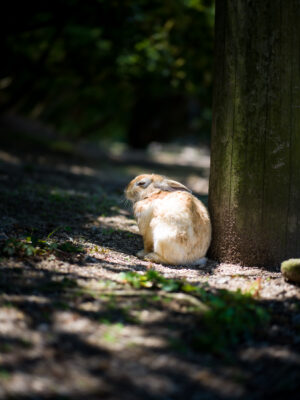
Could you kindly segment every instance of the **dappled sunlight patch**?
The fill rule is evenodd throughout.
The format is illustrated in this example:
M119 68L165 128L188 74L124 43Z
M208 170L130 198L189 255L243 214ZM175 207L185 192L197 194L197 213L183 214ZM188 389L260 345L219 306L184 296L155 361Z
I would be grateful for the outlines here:
M128 211L124 210L123 209L123 213L127 213L124 216L124 214L108 217L102 218L104 217L99 217L98 220L101 224L101 222L105 224L105 227L114 229L115 230L119 229L119 230L123 229L123 230L128 232L128 234L131 230L133 233L139 233L136 221L133 219L129 218L129 214Z
M166 349L168 346L168 341L159 335L154 334L150 336L148 330L140 326L125 325L119 322L111 323L104 321L98 326L92 334L87 337L87 343L97 346L104 347L113 352L118 352L127 349L141 349L145 348L154 349Z
M24 328L26 325L26 317L25 313L18 309L14 304L10 302L7 302L0 306L0 336L8 333L13 332L17 325L20 328Z
M213 275L209 279L210 284L218 288L231 288L232 290L236 290L240 289L244 292L253 291L260 299L277 300L280 298L291 298L295 297L300 298L300 294L298 288L284 281L280 272L270 270L262 272L260 268L254 267L246 267L239 265L222 263L222 264L217 265Z
M198 176L194 175L189 175L191 176L188 176L186 184L192 191L200 195L204 196L208 194L208 179L206 178L202 178Z
M260 358L267 357L284 361L295 364L300 365L300 356L291 349L281 346L265 346L255 347L254 346L245 348L240 351L240 356L242 360L253 361L258 362Z
M20 165L22 164L22 160L21 158L14 155L8 152L0 150L0 161L14 165Z
M94 176L95 176L99 173L98 170L98 169L85 166L81 165L72 165L68 168L73 174L77 175Z
M75 312L69 311L55 311L52 316L53 329L58 332L67 332L79 334L84 334L91 331L92 328L91 323L89 318L81 316Z
M232 399L239 398L246 392L241 383L245 378L240 373L235 375L233 372L232 377L228 374L217 373L211 369L206 368L200 371L194 372L193 377L194 381L199 383L203 386L213 391L216 395L227 396Z
M184 166L188 165L203 168L209 168L210 164L210 156L208 148L201 146L201 147L178 144L173 144L153 143L148 146L148 153L151 159L157 162L164 164L169 164L173 165L175 164Z
M13 396L23 396L25 391L27 396L36 397L55 396L55 398L68 398L69 395L74 396L83 396L93 390L97 390L97 393L104 394L109 391L109 387L101 377L94 376L84 366L79 364L75 365L70 362L65 361L61 364L49 356L46 359L46 365L40 360L35 362L37 371L32 367L25 371L17 371L13 373L7 370L7 374L4 381L0 378L0 382L4 385L6 390Z

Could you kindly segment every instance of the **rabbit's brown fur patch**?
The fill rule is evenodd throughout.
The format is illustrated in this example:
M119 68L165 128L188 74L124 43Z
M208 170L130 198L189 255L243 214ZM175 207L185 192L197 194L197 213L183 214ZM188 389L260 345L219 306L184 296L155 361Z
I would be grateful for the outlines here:
M171 181L166 178L159 175L140 175L130 182L125 191L127 198L133 202L134 206L134 214L144 241L144 251L138 254L148 260L170 264L180 264L193 263L205 255L210 243L211 237L211 226L208 213L203 203L190 193L189 189L183 185L175 181Z

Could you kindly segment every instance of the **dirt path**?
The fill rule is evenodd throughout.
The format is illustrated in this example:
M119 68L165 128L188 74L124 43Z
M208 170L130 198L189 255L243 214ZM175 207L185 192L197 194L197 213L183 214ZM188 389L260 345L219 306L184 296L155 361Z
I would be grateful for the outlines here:
M136 174L150 171L166 174L187 184L205 201L207 192L208 154L201 148L197 154L191 147L174 156L173 149L155 150L151 159L144 154L102 155L83 147L75 155L47 152L43 148L9 144L0 151L0 243L9 243L10 257L2 253L0 264L0 399L78 399L84 397L90 399L235 399L283 398L300 390L300 324L299 287L284 282L279 271L220 264L211 261L203 268L162 266L141 261L133 255L143 246L136 224L124 202L123 190L128 181ZM206 325L192 305L190 295L176 296L178 290L170 293L164 284L150 292L147 288L126 284L126 273L136 271L143 274L155 269L162 277L188 282L198 287L204 287L218 299L218 289L241 290L249 296L270 315L270 319L255 328L255 335L245 335L224 352L215 350L216 337L222 338L222 326ZM195 332L202 332L206 326L212 326L206 337L207 348L195 346ZM230 331L224 323L224 337Z

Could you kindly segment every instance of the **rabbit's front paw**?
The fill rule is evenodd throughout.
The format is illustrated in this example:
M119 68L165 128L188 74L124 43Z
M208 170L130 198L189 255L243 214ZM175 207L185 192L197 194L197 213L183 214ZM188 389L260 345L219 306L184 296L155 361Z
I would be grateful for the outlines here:
M156 262L154 263L162 264L166 264L166 261L161 258L157 253L153 252L152 252L150 253L149 253L144 256L144 260L147 261Z
M147 253L146 254L145 250L141 250L137 252L136 255L138 258L142 258L143 259Z

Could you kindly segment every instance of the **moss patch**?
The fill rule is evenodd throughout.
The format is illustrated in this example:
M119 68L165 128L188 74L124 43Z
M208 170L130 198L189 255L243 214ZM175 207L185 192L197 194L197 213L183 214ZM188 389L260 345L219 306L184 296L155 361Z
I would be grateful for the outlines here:
M283 262L282 261L281 267L281 271L285 279L286 279L290 281L300 283L300 259L290 259Z

